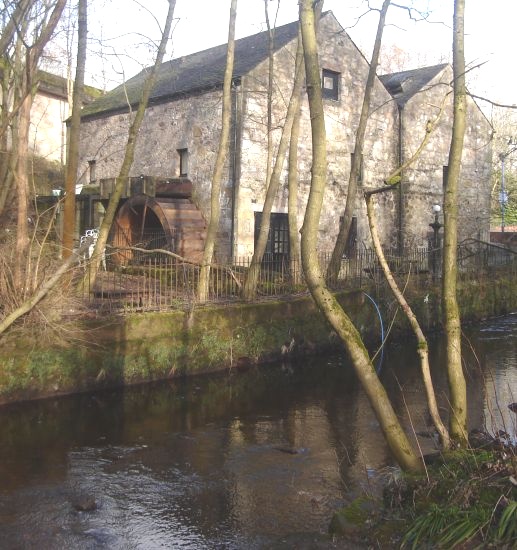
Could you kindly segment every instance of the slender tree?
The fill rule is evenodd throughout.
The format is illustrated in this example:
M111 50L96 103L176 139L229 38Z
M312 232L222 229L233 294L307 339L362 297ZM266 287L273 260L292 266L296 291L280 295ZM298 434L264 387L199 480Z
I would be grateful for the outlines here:
M391 290L405 315L417 340L417 350L420 360L420 365L429 411L434 425L440 437L443 448L447 449L450 445L450 438L449 433L440 416L430 370L429 361L429 350L427 340L417 318L398 285L392 273L384 254L380 240L379 233L377 227L373 204L373 197L379 192L384 192L392 189L396 186L387 187L383 187L377 190L365 192L365 197L367 208L367 213L371 236L375 251L385 277Z
M368 397L392 453L402 468L409 471L421 471L423 467L422 459L415 452L401 426L384 388L378 378L367 351L356 328L327 287L317 257L317 239L318 227L323 201L327 172L326 149L326 138L314 13L313 0L300 0L300 19L302 31L307 85L312 133L312 163L311 186L302 229L301 248L303 270L311 294L318 307L345 345L356 373Z
M72 97L72 116L68 138L68 152L66 162L65 197L65 202L63 210L63 238L62 257L67 258L71 253L74 245L75 223L75 185L77 177L77 169L79 162L79 143L81 124L81 109L83 100L84 84L84 72L86 64L86 40L88 32L88 21L87 0L79 0L78 6L77 31L77 63L75 71L75 78Z
M22 291L24 284L24 268L27 257L29 241L28 230L29 177L28 170L28 149L30 118L30 113L33 100L37 67L45 46L52 36L66 4L66 0L56 0L53 4L43 6L37 3L32 4L33 11L29 9L25 13L26 19L17 26L16 36L18 40L16 65L18 69L16 77L17 85L17 106L16 158L14 165L14 179L16 184L17 198L17 229L16 252L14 270L14 287Z
M267 189L263 208L260 228L252 259L243 288L243 297L247 300L253 300L256 294L261 264L266 249L269 233L271 212L280 184L280 180L289 144L293 122L300 106L300 98L304 74L303 67L302 44L298 44L298 53L295 59L295 77L284 123L273 168Z
M300 104L295 113L292 126L289 146L288 169L288 215L289 237L290 269L291 278L294 284L298 284L301 279L300 258L300 239L298 223L298 149L300 132L301 106ZM302 69L304 72L303 61L303 46L301 34L301 29L299 29L296 66L302 62Z
M369 67L363 99L359 122L356 132L354 150L348 184L344 215L335 244L327 271L327 280L337 280L341 266L341 262L347 241L356 205L358 179L361 168L366 130L378 63L386 17L391 0L384 0L382 7L379 14L379 19L372 57Z
M138 107L130 126L123 160L119 174L116 180L115 187L110 197L107 209L99 231L98 237L88 269L80 286L86 288L94 284L99 270L104 251L117 208L133 162L137 138L145 113L150 95L156 81L157 71L163 60L171 31L176 0L168 0L168 10L165 23L155 61L148 74L143 85L142 94Z
M2 71L0 78L0 92L2 100L2 107L0 110L0 216L1 216L8 201L8 197L12 190L13 178L13 171L11 168L12 158L15 157L15 146L16 140L11 138L11 146L9 146L9 134L7 130L11 126L12 138L14 138L15 130L14 120L12 119L10 109L7 107L12 103L11 68L7 63L3 62Z
M87 0L78 0L78 39L76 73L73 87L72 104L72 113L68 141L65 187L65 196L63 214L63 231L62 254L63 258L67 258L72 252L74 241L76 209L75 190L78 166L81 116L81 110L83 99L87 43Z
M400 174L417 160L426 146L444 111L445 103L450 93L446 93L443 97L439 112L434 119L427 122L423 139L413 154L387 177L383 186L379 188L370 190L364 192L367 210L367 216L374 249L380 265L387 282L409 323L417 341L417 351L419 356L423 382L425 388L428 406L433 423L441 439L443 448L450 448L450 435L440 416L438 408L430 371L428 345L427 340L417 318L398 285L392 273L384 254L379 235L373 203L374 196L380 193L386 193L393 192L400 184Z
M454 0L453 50L453 76L454 110L452 134L444 193L444 234L442 287L443 317L447 346L447 366L451 405L450 426L451 437L460 445L467 445L467 407L466 384L462 368L461 341L461 324L459 308L457 300L457 244L458 222L458 192L464 137L466 125L466 99L464 37L464 22L465 0Z
M222 126L217 155L212 178L210 217L205 244L198 288L198 300L203 303L208 299L209 291L210 267L213 257L216 237L220 221L220 190L224 166L228 151L231 115L231 91L234 59L235 37L235 29L237 0L231 0L228 37L228 44L226 64L223 86Z

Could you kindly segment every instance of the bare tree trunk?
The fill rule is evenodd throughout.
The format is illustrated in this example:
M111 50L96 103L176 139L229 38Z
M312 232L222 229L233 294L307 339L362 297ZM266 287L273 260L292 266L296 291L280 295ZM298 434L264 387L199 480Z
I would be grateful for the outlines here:
M115 188L111 194L106 212L100 228L98 237L88 269L80 286L84 289L94 285L100 266L104 251L117 208L133 162L138 133L144 117L151 91L154 86L158 69L162 62L170 35L176 0L168 0L169 6L165 24L155 62L144 83L141 98L134 119L130 126L124 156L119 175L116 179Z
M78 0L78 38L77 61L75 80L73 88L72 113L70 126L67 158L65 188L65 196L63 214L63 231L62 254L63 258L67 258L72 252L73 247L76 221L76 204L75 189L78 167L81 114L84 86L84 77L86 60L87 38L87 0Z
M417 348L420 359L422 375L426 392L429 410L437 431L441 437L443 448L450 448L450 435L440 418L429 368L428 349L427 341L417 319L399 288L392 274L384 255L377 228L374 210L372 204L372 196L379 193L391 192L400 184L400 175L402 171L412 165L422 152L443 113L444 107L448 94L445 94L438 113L434 120L428 121L423 139L412 156L390 174L386 180L384 186L364 193L367 209L367 213L373 245L387 281L391 289L408 320L417 339Z
M313 6L313 0L300 0L300 13L305 61L307 88L311 118L313 155L311 187L302 230L301 248L303 269L311 294L317 305L345 345L357 375L366 393L390 448L395 458L402 468L409 471L422 471L423 463L412 447L401 426L384 388L380 382L359 334L351 321L326 286L317 257L317 234L327 175L325 124L322 101L320 75Z
M466 98L464 44L464 20L465 0L455 0L454 7L453 67L454 79L454 113L452 135L444 194L444 236L442 292L443 308L443 320L446 334L447 348L447 365L451 404L450 427L451 437L461 445L467 445L467 406L466 385L461 362L461 325L459 308L457 300L457 242L458 220L458 190L466 120Z
M7 129L11 120L10 111L11 98L12 90L10 84L10 69L5 63L1 77L1 90L2 106L0 110L0 217L2 216L13 181L13 172L11 169L11 157L13 152L15 138L13 137L10 148ZM14 130L11 130L11 136L14 136Z
M327 270L327 280L336 281L341 267L341 262L349 234L356 203L358 178L361 168L365 136L372 94L373 92L380 51L387 12L390 5L390 0L385 0L380 11L376 37L365 88L359 123L356 133L354 151L349 180L344 214L343 219Z
M3 213L8 200L9 195L11 191L14 179L12 170L10 170L11 158L12 151L6 151L4 155L3 165L0 169L0 218Z
M300 240L298 224L298 151L301 111L299 105L294 117L291 132L289 148L288 169L288 214L290 258L290 273L291 279L294 284L299 284L301 279L301 261ZM301 35L301 30L299 30L297 54L303 59L303 47ZM296 65L299 63L297 58Z
M27 161L28 157L28 145L31 105L32 107L34 78L38 63L44 48L50 39L60 18L67 0L56 0L52 10L49 6L45 13L41 22L41 28L32 45L28 45L27 37L22 35L30 30L29 22L25 21L15 26L18 34L19 47L17 45L16 62L19 84L18 89L19 107L17 115L18 119L17 142L16 148L17 156L14 174L17 192L17 229L16 256L14 270L14 287L20 291L24 285L24 271L28 250L28 216L29 182ZM25 17L31 17L29 12ZM49 12L48 20L45 20Z
M19 292L23 292L25 264L27 257L29 239L28 234L28 211L29 189L28 164L28 147L30 118L30 114L32 99L32 95L26 95L20 106L18 114L17 143L16 147L17 157L16 162L15 177L17 193L17 227L16 252L13 279L13 283L15 287Z
M230 15L229 23L227 56L223 87L222 126L217 155L212 178L211 201L211 210L204 250L198 290L198 300L202 303L207 301L209 293L210 267L213 257L216 237L220 221L220 191L223 171L228 149L231 113L231 92L234 58L235 28L237 0L231 0Z
M429 353L427 340L415 315L400 289L392 274L382 248L377 228L372 201L373 193L365 193L365 197L367 208L367 213L372 240L377 257L390 288L407 318L416 337L417 341L417 349L420 360L421 371L425 389L429 411L435 427L441 439L442 444L445 449L450 448L450 437L448 432L440 417L429 366ZM391 188L383 188L387 190Z
M280 179L290 139L293 122L300 105L300 97L304 76L302 51L304 46L299 41L298 48L300 54L296 56L295 75L292 91L287 110L286 118L283 126L277 153L273 169L266 192L259 234L250 265L243 288L243 298L250 301L255 298L262 260L266 249L269 233L271 212L280 184Z

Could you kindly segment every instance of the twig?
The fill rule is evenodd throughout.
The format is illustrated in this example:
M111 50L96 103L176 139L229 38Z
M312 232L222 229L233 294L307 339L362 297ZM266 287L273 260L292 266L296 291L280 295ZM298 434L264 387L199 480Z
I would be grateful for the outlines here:
M50 278L41 285L39 289L34 295L24 302L16 309L0 322L0 335L4 333L15 321L33 309L48 293L57 283L61 278L69 269L72 265L79 263L80 258L82 253L87 249L89 245L85 244L74 254L73 254L63 262Z
M395 379L399 388L401 392L403 403L408 415L409 422L418 447L426 475L428 483L430 482L430 478L428 470L424 458L422 449L419 442L418 437L415 430L410 412L406 402L404 392L400 383L397 376L395 374Z

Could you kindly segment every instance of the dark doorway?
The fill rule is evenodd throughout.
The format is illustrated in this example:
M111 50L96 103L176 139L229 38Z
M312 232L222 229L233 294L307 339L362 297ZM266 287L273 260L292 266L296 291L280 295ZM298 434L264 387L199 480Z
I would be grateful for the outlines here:
M263 263L268 263L273 269L278 271L288 267L289 253L289 238L288 215L283 213L272 213L270 219L270 227L268 239L265 252L263 259ZM262 218L262 212L255 212L255 245L258 240Z

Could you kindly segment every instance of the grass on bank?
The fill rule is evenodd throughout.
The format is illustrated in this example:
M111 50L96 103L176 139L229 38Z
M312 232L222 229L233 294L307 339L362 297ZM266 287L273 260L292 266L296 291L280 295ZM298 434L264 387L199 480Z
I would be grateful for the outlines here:
M374 547L389 548L426 548L453 549L486 548L509 549L517 548L517 447L497 440L492 442L489 449L458 450L436 457L428 467L428 477L403 475L392 478L385 488L382 503L378 506L364 506L361 501L358 506L367 513L357 514L358 502L353 503L336 514L331 523L331 533L367 539Z

